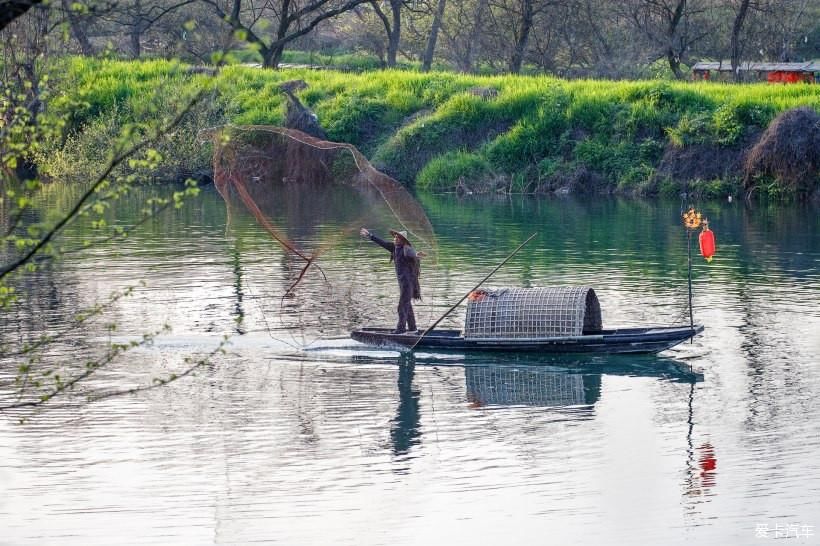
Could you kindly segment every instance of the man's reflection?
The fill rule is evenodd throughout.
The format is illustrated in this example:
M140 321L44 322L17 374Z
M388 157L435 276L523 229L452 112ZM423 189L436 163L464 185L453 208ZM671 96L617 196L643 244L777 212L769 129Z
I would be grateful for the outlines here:
M413 355L403 355L399 361L398 387L399 395L399 402L396 414L391 424L391 440L394 455L402 455L408 453L411 447L419 443L420 432L419 427L420 418L419 405L420 391L413 388L413 382L415 362Z

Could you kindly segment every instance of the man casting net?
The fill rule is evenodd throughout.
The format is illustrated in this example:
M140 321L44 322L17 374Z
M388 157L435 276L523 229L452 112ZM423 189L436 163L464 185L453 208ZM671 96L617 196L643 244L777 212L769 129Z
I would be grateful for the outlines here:
M363 224L381 232L396 229L407 232L421 251L435 257L436 242L432 227L422 207L402 185L375 169L354 146L322 140L293 129L270 126L226 126L206 130L203 135L214 143L214 185L229 207L229 222L236 209L245 209L283 252L283 266L287 268L287 282L274 290L269 287L261 287L265 292L259 298L270 329L298 330L305 326L319 326L323 334L342 333L354 321L370 315L384 314L384 303L371 302L366 294L367 287L356 267L328 267L322 256L344 255L346 247L356 244L358 231Z

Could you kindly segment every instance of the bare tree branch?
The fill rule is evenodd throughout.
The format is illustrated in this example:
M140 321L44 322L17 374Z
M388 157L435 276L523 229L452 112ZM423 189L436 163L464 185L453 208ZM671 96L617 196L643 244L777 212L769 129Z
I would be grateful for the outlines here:
M2 30L10 24L11 22L20 17L30 10L34 6L41 4L42 0L2 0L0 3L0 30Z

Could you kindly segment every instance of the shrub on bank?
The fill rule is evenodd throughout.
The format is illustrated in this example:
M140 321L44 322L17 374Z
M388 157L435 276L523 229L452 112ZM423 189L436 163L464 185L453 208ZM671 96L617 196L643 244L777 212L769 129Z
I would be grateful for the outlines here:
M191 73L189 67L176 62L159 60L134 63L84 58L66 59L58 68L63 72L59 84L64 91L70 91L74 101L55 101L48 105L48 114L63 117L69 121L67 134L62 142L49 143L35 158L44 176L82 181L95 178L112 155L134 139L149 133L153 126L169 124L184 108L197 91L203 91L203 96L153 147L162 157L159 167L143 173L124 162L115 174L135 171L142 180L175 180L189 177L204 178L210 173L210 151L202 147L196 137L201 128L223 123L232 115L218 90L211 90L206 75Z
M464 151L454 151L435 158L425 165L418 175L417 180L418 188L435 191L448 191L459 187L467 181L474 187L489 188L493 176L491 164L484 158L479 155Z

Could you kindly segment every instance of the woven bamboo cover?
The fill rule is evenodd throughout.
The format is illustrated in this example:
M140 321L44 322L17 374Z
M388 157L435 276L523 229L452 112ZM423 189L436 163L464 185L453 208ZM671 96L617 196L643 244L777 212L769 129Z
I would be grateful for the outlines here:
M593 289L589 287L542 287L538 288L508 288L479 290L472 294L468 302L464 336L469 339L535 339L549 337L576 336L601 330L601 316L599 303Z

